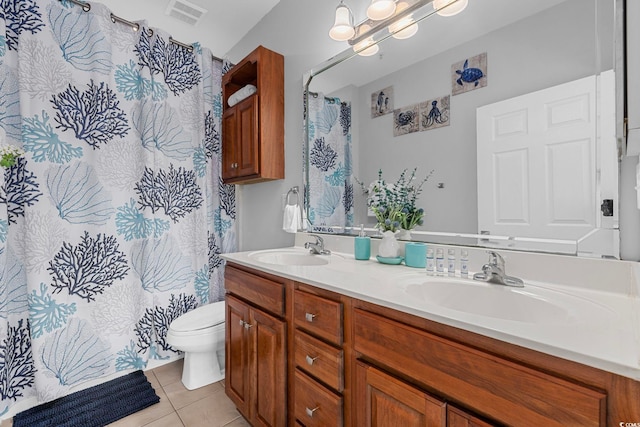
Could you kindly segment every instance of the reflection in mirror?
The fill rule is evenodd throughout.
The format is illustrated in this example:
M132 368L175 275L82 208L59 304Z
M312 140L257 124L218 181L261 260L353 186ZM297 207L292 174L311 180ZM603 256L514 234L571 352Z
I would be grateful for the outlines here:
M425 210L424 223L413 230L411 238L447 243L543 251L583 255L619 257L618 206L618 163L615 133L614 34L614 12L612 3L605 0L544 0L528 1L496 0L469 0L468 7L457 16L445 17L433 14L420 22L416 36L401 41L390 37L381 42L378 54L370 57L354 56L351 48L311 70L305 75L308 115L305 178L305 205L314 231L347 232L360 223L373 230L377 222L357 181L366 187L377 179L381 169L387 182L394 182L403 170L417 168L417 180L434 171L415 203ZM341 192L335 191L331 183L341 181ZM352 207L348 202L352 190Z

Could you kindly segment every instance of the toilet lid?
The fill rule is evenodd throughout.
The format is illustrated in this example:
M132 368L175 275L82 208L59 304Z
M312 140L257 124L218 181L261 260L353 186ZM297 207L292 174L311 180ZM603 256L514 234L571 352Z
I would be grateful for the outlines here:
M223 300L219 302L213 303L201 306L186 313L180 316L171 323L170 328L177 332L185 332L212 327L225 322L225 305Z

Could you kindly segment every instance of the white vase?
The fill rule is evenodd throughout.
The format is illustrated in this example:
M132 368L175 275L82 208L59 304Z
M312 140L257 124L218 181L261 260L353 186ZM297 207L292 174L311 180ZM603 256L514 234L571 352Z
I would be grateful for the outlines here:
M383 236L378 249L378 256L386 258L395 258L399 256L399 245L394 232L388 230L383 232Z

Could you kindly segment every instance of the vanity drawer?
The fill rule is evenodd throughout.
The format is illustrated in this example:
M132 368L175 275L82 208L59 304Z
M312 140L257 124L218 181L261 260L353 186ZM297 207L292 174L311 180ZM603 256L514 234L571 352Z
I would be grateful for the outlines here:
M602 392L574 383L438 336L419 329L357 308L354 312L354 350L441 393L445 399L463 402L471 408L482 411L483 415L508 425L581 426L605 426L607 395Z
M307 427L314 427L343 426L342 397L332 392L319 384L297 369L295 370L295 413L296 419Z
M284 316L285 312L285 288L284 283L272 280L227 265L225 268L225 287L226 291L251 302L251 303L279 316Z
M344 369L343 351L314 338L300 330L296 330L294 339L295 341L295 363L297 367L315 377L337 391L342 392L344 388Z
M342 303L298 290L294 292L294 324L298 327L340 346L343 341L343 330L342 326L343 310Z

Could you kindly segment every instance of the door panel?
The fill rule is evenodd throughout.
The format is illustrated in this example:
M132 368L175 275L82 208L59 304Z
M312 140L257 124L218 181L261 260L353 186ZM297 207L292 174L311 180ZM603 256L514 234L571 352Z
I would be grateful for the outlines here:
M279 320L261 311L253 310L252 315L251 329L254 336L252 342L255 347L252 352L255 356L256 399L256 412L255 416L257 425L266 426L285 426L287 417L284 403L286 399L286 348L285 344L286 332L285 322Z
M479 229L495 235L577 240L598 227L599 204L597 200L596 101L596 77L592 76L482 107L477 110L478 211Z
M393 427L397 426L410 427L444 427L446 422L446 403L431 396L421 390L399 380L359 360L356 364L356 409L358 418L357 425L371 427Z
M248 344L244 322L249 321L249 310L248 306L230 295L226 295L226 350L225 384L227 394L235 404L242 414L249 418L248 410L249 406L249 382L250 362L248 357L249 353Z

